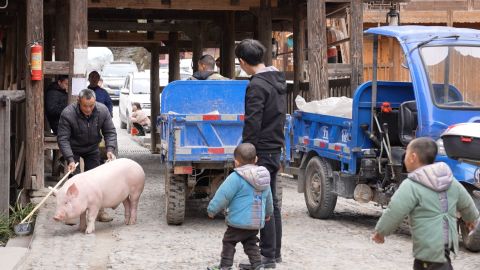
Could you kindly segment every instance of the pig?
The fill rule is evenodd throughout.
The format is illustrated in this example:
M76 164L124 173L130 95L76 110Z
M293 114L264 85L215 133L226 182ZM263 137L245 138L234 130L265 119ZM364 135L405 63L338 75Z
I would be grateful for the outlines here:
M89 171L76 175L64 183L64 185L55 193L57 205L54 220L70 224L80 217L80 221L79 230L89 234L95 231L95 222L99 209L104 208L111 208L115 209L122 201L125 209L125 225L131 225L136 223L138 202L141 194L144 188L145 174L141 166L133 160L122 158L106 163Z

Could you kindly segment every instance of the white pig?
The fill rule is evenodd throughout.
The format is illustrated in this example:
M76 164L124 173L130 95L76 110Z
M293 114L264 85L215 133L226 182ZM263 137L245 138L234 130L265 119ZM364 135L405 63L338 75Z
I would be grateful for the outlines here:
M77 175L66 181L64 185L55 193L57 201L56 212L53 220L71 223L73 219L80 217L80 223L79 230L88 234L93 232L95 228L95 222L99 209L104 208L111 208L115 209L122 201L125 209L125 224L130 225L136 223L137 209L140 196L144 188L145 174L141 166L133 160L122 158L104 164L96 168Z

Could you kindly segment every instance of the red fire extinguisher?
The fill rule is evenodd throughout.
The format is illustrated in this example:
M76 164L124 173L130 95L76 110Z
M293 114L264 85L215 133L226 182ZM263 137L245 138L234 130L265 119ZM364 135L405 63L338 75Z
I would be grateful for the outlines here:
M42 69L42 58L43 48L40 44L36 43L34 43L31 47L31 80L36 81L42 80L42 76L43 72Z

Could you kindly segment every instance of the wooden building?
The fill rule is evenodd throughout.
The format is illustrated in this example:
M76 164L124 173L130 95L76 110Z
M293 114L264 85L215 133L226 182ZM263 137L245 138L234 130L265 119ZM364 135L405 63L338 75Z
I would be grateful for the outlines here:
M363 3L373 1L349 0L118 0L19 0L14 1L0 0L0 90L12 91L7 94L0 92L0 102L5 99L25 102L3 111L9 111L9 115L0 114L0 119L10 118L0 131L1 140L10 142L11 148L6 154L0 157L0 199L0 211L6 212L9 186L22 187L31 190L44 188L44 150L57 148L55 143L44 139L44 83L59 74L70 74L70 91L86 78L86 55L88 46L142 46L151 52L151 92L152 118L156 118L159 108L159 54L169 54L169 81L179 79L179 51L192 51L194 63L202 54L204 48L220 48L222 63L221 74L233 78L235 69L234 43L248 37L260 40L267 48L265 63L272 64L272 31L293 31L293 66L292 83L289 89L289 110L293 109L293 97L301 92L313 99L321 99L337 93L331 87L338 87L348 96L363 80L362 44L363 16ZM46 80L35 81L30 78L30 46L36 43L43 45L43 75ZM327 44L327 18L345 18L344 28L348 35L332 44ZM348 60L341 64L327 64L327 47L337 45L347 47ZM156 152L157 136L152 136L152 152ZM151 134L157 135L155 123ZM305 71L303 67L308 58L308 67ZM331 79L338 76L343 78L337 81Z

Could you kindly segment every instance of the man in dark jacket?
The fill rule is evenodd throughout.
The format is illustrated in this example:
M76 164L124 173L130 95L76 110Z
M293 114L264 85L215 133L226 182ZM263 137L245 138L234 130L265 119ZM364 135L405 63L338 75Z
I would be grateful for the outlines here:
M251 39L245 39L235 48L235 53L240 62L240 66L247 74L252 75L246 91L245 102L245 118L243 132L243 143L252 143L256 148L258 159L257 165L266 167L269 171L271 176L271 180L270 184L273 197L274 217L270 221L266 222L265 227L261 230L260 245L262 257L262 262L265 268L275 268L277 263L281 262L281 242L282 232L281 215L276 192L276 176L280 166L280 160L281 150L284 144L284 127L286 111L286 97L287 87L284 73L280 72L273 66L266 67L262 60L265 52L265 48L259 41Z
M96 101L105 105L110 113L111 117L113 117L113 103L107 91L99 86L99 83L101 79L100 74L96 71L92 71L89 75L89 84L88 89L90 89L94 91L96 96Z
M218 72L214 71L215 65L215 59L210 55L206 54L201 57L200 58L198 62L198 71L193 74L188 80L227 80L229 79L219 74Z
M114 151L117 144L117 137L115 128L110 114L106 106L96 101L95 93L90 89L85 89L80 91L78 98L78 102L71 104L64 109L61 115L58 127L58 132L57 139L59 147L64 157L68 162L68 169L72 170L81 157L84 161L84 170L87 171L100 165L100 159L99 144L103 135L106 145L108 161L115 159ZM98 221L109 221L113 220L103 211L99 211Z
M45 113L49 124L55 136L57 133L60 116L63 110L68 104L68 75L59 75L56 81L49 85L46 91L45 98Z

